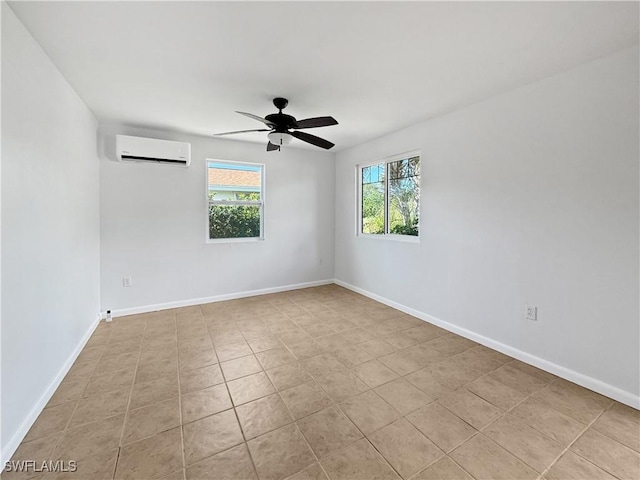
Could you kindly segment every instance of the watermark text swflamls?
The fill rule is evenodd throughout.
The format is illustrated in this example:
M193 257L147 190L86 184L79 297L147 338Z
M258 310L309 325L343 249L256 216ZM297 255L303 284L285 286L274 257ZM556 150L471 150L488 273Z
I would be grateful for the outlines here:
M73 460L68 461L59 460L53 461L47 460L43 461L29 460L12 460L6 462L4 468L6 472L22 472L39 473L46 472L65 473L77 471L77 462Z

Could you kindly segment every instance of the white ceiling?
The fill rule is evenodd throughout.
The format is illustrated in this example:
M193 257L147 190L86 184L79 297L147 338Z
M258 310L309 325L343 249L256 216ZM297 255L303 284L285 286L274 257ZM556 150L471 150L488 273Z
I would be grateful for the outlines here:
M638 44L638 2L488 2L254 2L82 2L14 2L10 5L100 121L152 127L206 135L222 131L261 128L260 123L234 113L235 109L263 116L275 111L270 99L283 95L291 101L286 112L298 118L333 115L341 124L310 131L336 143L336 151L525 84L588 61ZM233 138L266 143L265 133L252 133Z

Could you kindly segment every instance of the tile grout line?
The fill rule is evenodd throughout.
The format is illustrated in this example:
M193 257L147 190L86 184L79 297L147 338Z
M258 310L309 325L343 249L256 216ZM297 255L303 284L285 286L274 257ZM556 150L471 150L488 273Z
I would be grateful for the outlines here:
M551 463L539 477L544 477L564 454L582 437L601 416L614 404L613 403L604 410L597 415L575 438ZM592 462L588 459L577 453L572 451L575 454L604 471L607 471L598 465ZM613 476L617 478L617 475L611 474Z
M142 343L144 339L144 332L146 331L148 320L145 319L145 326L141 338L141 340L138 351L138 358L137 358L133 376L126 408L124 420L118 444L118 448L117 457L112 478L114 478L117 471L118 465L120 461L121 450L123 445L122 444L124 438L124 434L129 416L129 410L133 394L133 389L135 385L135 381L137 376L138 368L140 360L142 347Z

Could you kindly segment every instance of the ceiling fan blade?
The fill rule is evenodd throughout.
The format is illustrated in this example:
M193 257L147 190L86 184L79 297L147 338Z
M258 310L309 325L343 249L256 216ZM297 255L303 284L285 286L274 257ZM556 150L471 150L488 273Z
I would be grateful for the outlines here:
M236 134L244 133L257 132L261 132L270 131L270 129L255 129L253 130L248 130L236 131L228 132L213 134L213 136L222 136Z
M339 124L333 117L329 116L323 117L317 117L300 120L296 121L293 128L299 129L314 128L335 125Z
M280 150L280 146L274 144L270 142L268 142L266 151L267 150L268 151Z
M297 138L308 143L312 144L321 148L328 149L333 148L334 144L326 140L321 138L304 132L296 131L292 131L290 134Z
M268 126L273 127L277 126L272 122L256 115L249 113L237 111L235 112L253 119L261 122Z

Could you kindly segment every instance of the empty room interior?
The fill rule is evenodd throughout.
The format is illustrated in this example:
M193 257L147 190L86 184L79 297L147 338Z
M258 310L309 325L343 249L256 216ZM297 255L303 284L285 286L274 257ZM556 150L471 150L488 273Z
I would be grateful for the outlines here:
M1 462L2 479L163 480L437 480L638 480L640 476L640 69L639 2L426 2L1 1Z

